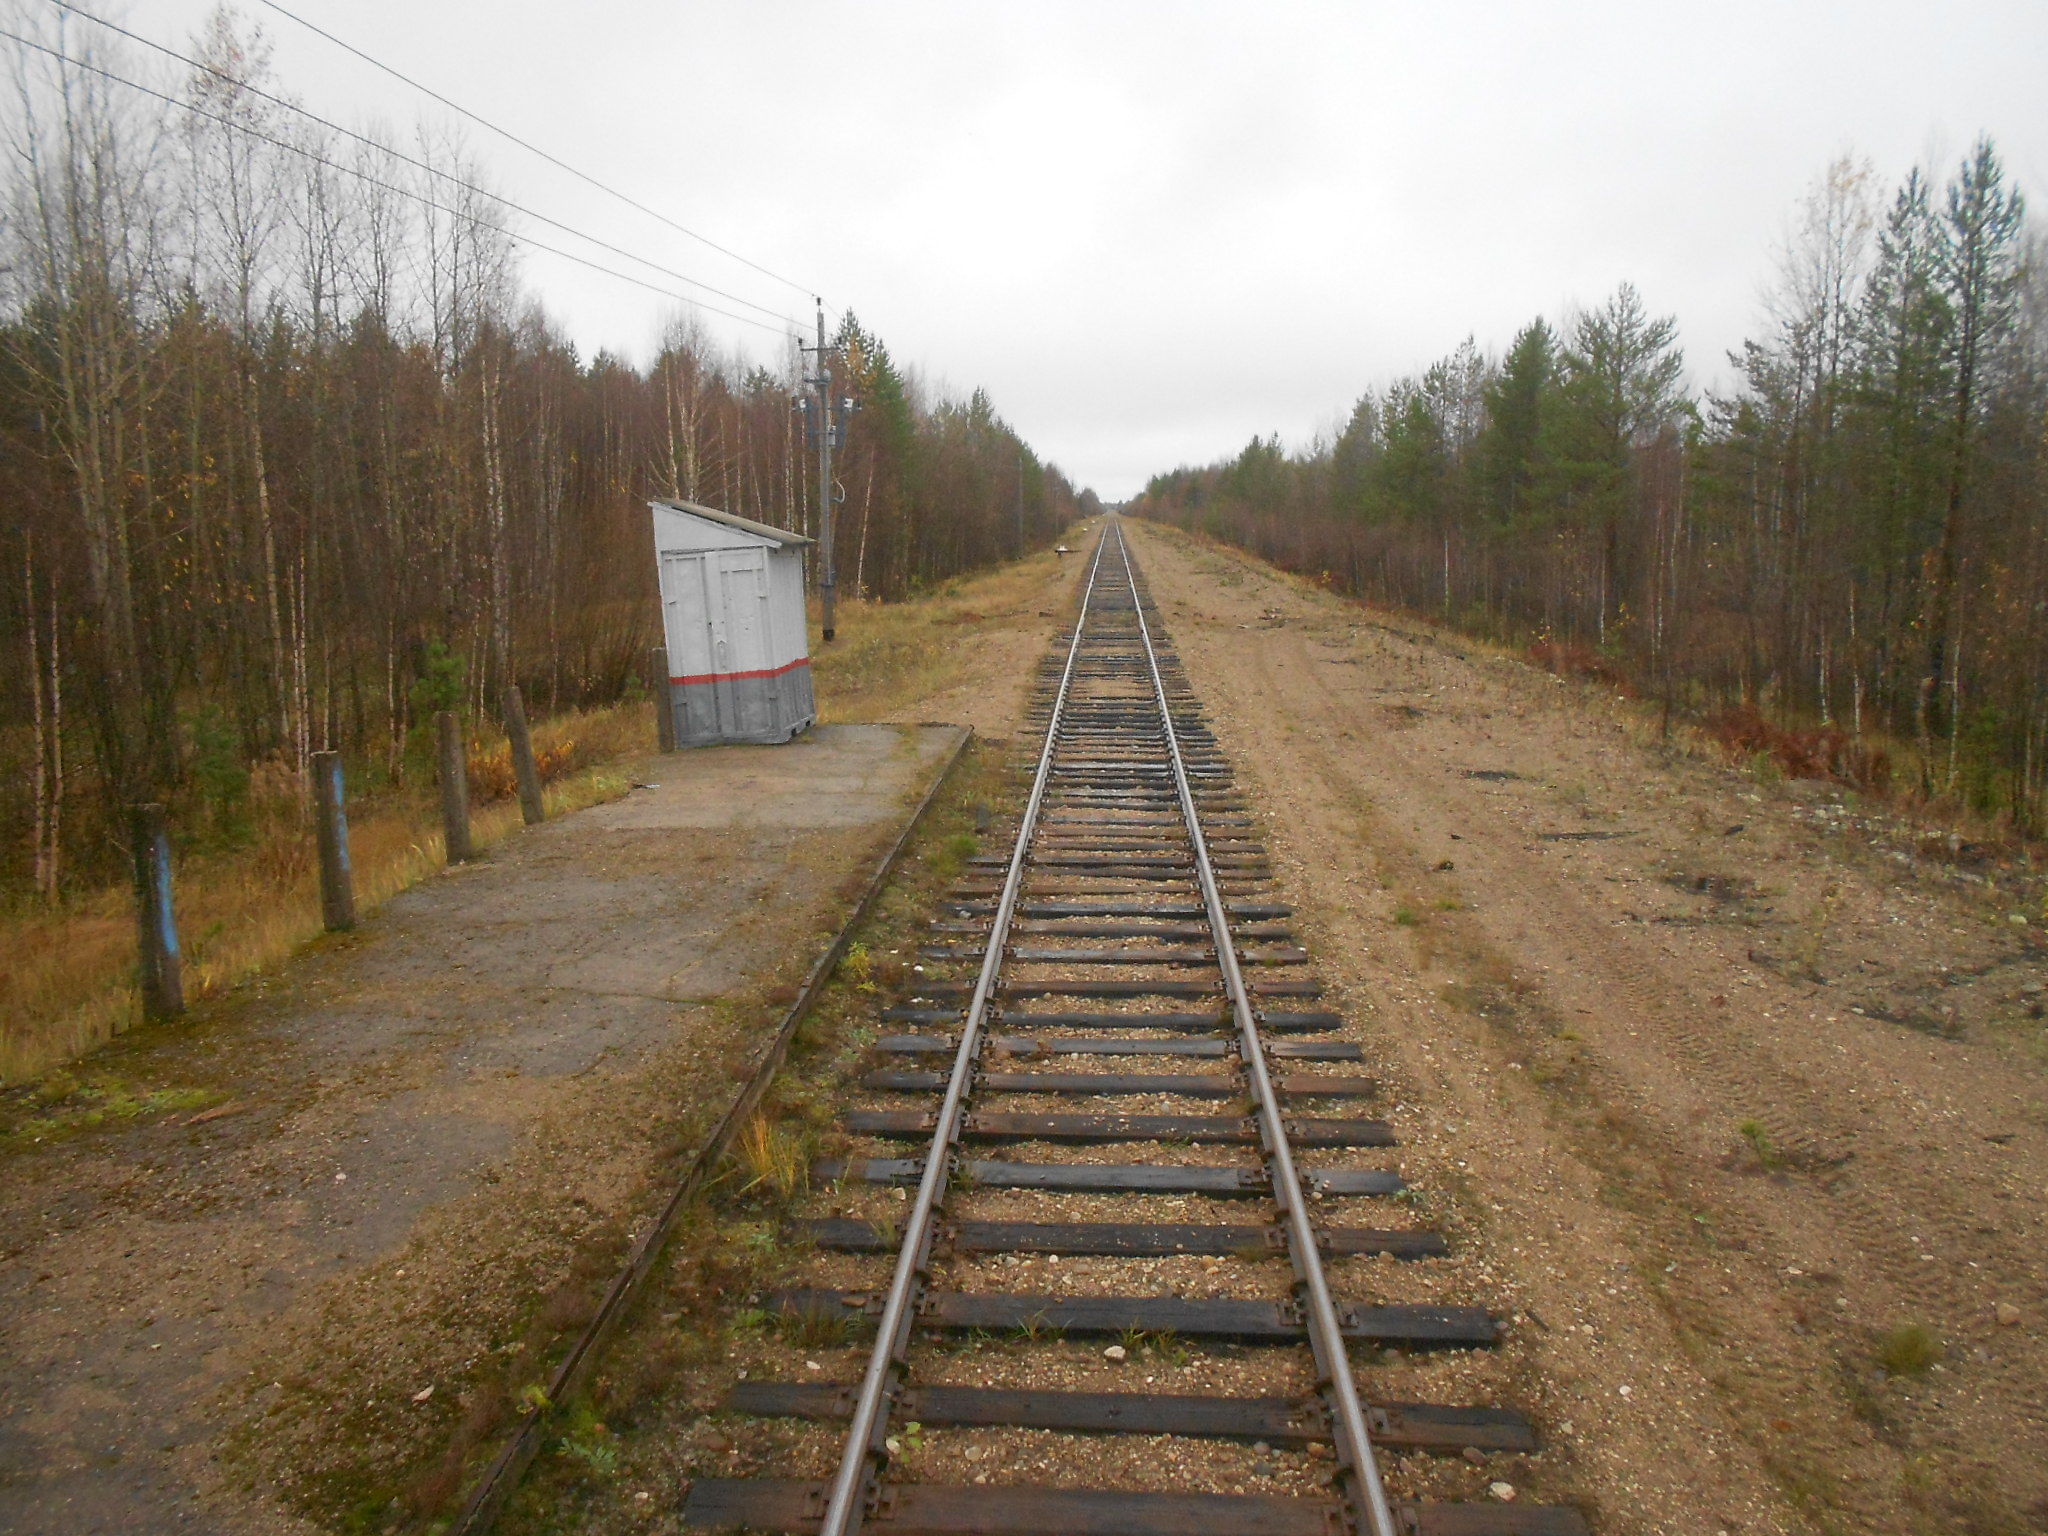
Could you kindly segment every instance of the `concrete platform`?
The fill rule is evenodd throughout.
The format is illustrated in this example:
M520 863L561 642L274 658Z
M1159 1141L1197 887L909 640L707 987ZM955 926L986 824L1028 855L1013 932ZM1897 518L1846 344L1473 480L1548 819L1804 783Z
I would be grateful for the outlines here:
M354 1465L370 1487L407 1475L408 1457L452 1428L462 1394L484 1380L587 1234L632 1222L692 1124L705 1124L730 1098L773 1018L767 991L798 979L829 938L836 893L871 869L962 734L952 727L828 726L781 747L724 746L639 760L627 769L643 785L621 800L510 837L477 864L446 872L395 898L353 938L328 942L187 1024L126 1035L88 1064L144 1093L161 1082L215 1087L226 1114L152 1117L8 1156L0 1203L0 1532L310 1531L284 1480Z

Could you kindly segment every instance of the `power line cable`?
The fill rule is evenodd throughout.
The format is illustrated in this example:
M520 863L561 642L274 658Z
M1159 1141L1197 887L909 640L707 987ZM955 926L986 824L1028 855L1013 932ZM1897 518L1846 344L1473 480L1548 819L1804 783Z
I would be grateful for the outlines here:
M713 250L809 297L818 295L816 287L794 281L690 229L545 150L473 112L273 0L259 0L263 5L455 112L642 213Z
M96 15L67 0L49 0L57 9L76 15L197 70L201 70L233 86L294 113L322 127L387 154L437 178L494 201L525 216L688 285L786 322L786 313L719 288L554 219L358 131L346 127L230 73Z
M714 314L778 334L796 335L794 324L786 319L778 326L706 303L692 295L680 293L479 218L476 214L453 208L414 190L393 184L355 167L345 165L289 141L252 128L47 45L2 28L0 37L47 55L55 59L297 155L322 166L466 222L477 228L490 229L507 239Z

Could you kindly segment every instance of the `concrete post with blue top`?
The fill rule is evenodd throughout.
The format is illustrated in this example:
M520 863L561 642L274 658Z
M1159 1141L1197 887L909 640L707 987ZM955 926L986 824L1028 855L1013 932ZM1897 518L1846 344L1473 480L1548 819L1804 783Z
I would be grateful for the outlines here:
M344 781L341 754L332 751L312 753L311 763L316 795L316 837L319 856L323 925L328 932L351 931L356 921L344 794Z
M184 1012L181 957L172 900L172 856L166 812L160 803L131 806L131 835L138 920L138 979L145 1018L154 1019L175 1018Z

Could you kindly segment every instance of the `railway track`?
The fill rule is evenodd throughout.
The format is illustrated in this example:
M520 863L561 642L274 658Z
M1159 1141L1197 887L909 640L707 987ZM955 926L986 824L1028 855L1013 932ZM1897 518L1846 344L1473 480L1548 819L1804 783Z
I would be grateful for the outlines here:
M764 1297L770 1311L820 1337L873 1337L860 1378L738 1381L722 1407L746 1415L808 1420L842 1434L832 1477L697 1478L682 1510L686 1526L803 1532L1169 1533L1173 1535L1569 1536L1587 1529L1576 1509L1490 1499L1425 1501L1388 1493L1381 1457L1537 1451L1533 1426L1510 1407L1385 1401L1354 1371L1353 1354L1490 1349L1500 1321L1484 1307L1379 1300L1356 1291L1366 1256L1425 1264L1449 1251L1439 1233L1398 1224L1392 1128L1354 1108L1375 1091L1291 934L1250 819L1112 518L1093 553L1076 633L1047 663L1035 716L1044 740L1009 854L977 860L952 889L923 958L933 971L886 1010L874 1068L851 1087L840 1125L865 1152L816 1169L860 1211L804 1221L822 1281ZM1237 1492L1204 1449L1235 1442L1295 1457L1289 1492ZM1003 1386L955 1369L963 1343L1001 1345ZM945 1433L981 1434L963 1458L928 1455L925 1444ZM1172 1377L1235 1390L1157 1388L1169 1361Z

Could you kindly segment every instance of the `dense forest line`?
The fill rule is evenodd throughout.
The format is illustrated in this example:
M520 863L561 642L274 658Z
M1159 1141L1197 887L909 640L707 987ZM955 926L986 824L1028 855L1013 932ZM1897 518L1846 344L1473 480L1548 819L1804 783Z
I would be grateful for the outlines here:
M1597 308L1526 326L1498 358L1468 342L1421 374L1363 396L1336 437L1291 454L1276 439L1255 439L1232 461L1155 476L1131 510L1210 532L1343 589L1520 644L1567 668L1627 679L1639 690L1730 724L1739 739L1797 730L1817 768L1861 784L1885 781L2004 815L2031 834L2048 819L2048 277L1992 144L1981 140L1943 186L1917 169L1885 200L1867 163L1842 159L1814 183L1777 254L1761 334L1731 358L1736 381L1726 394L1692 395L1674 318L1656 316L1627 284Z
M792 405L806 371L796 335L773 335L766 364L718 349L688 317L671 325L651 366L580 356L518 280L520 221L445 133L338 129L293 110L258 36L222 11L187 49L197 68L144 53L75 14L21 8L12 19L0 286L0 561L0 865L0 895L103 881L121 868L121 804L168 800L192 838L231 827L253 765L302 781L309 752L339 748L368 783L402 780L421 712L454 701L483 721L510 682L542 713L614 700L634 689L658 625L646 497L677 494L808 533L817 521L816 462ZM936 398L848 313L839 321L835 388L860 402L834 473L841 489L839 591L889 600L1046 540L1078 514L1074 489L997 416L985 396Z

